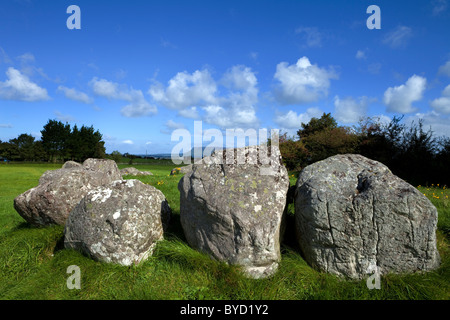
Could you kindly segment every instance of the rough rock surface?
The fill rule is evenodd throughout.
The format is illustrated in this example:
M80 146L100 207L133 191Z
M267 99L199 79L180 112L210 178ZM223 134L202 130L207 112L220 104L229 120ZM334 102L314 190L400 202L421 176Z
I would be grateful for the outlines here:
M394 273L405 273L436 269L441 261L436 246L437 210L426 197L415 188L391 173L389 169L382 164L359 155L346 154L334 156L306 167L300 174L296 185L295 206L296 228L298 241L306 261L316 269L356 279L366 278L371 268L377 267L379 274Z
M280 240L282 233L282 222L289 182L287 170L281 163L281 156L278 148L272 148L272 160L268 168L262 165L258 155L259 147L236 148L234 161L222 153L215 153L206 160L207 164L193 164L192 168L180 181L178 187L180 191L180 218L185 235L190 246L208 254L214 258L232 264L241 265L248 276L255 278L269 276L276 271L280 260ZM237 150L244 151L244 161L237 161ZM261 170L270 168L271 175L267 175L268 170Z
M95 260L124 265L136 264L144 260L152 253L157 241L163 240L163 230L170 217L170 208L162 192L152 186L144 184L138 180L117 180L106 186L102 186L92 190L85 196L69 215L65 228L64 247L79 250Z
M82 167L82 164L79 163L74 161L67 161L67 163L66 161L62 167L63 169L78 168Z
M70 164L58 170L50 170L44 173L40 178L38 186L27 191L15 198L14 202L14 206L17 212L29 223L36 226L43 226L53 224L64 225L67 218L70 212L90 190L96 187L110 183L121 178L119 171L114 161L110 160L96 159L87 159L82 166L78 166Z
M130 167L122 169L121 168L120 172L122 176L129 175L133 176L146 175L154 175L150 172L148 171L141 171L133 167Z

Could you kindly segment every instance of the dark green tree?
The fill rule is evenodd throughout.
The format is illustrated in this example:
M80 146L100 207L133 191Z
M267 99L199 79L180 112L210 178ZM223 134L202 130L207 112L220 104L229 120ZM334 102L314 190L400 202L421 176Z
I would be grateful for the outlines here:
M338 127L336 120L331 116L331 113L323 113L322 118L317 118L313 117L307 124L301 123L302 129L298 130L297 133L300 139L305 138L318 132L322 132L328 130L334 129Z
M64 124L60 121L53 120L49 120L48 122L41 131L43 147L49 156L49 161L55 162L58 160L64 160L67 156L67 142L70 136L71 132L70 126L68 123Z
M34 150L35 138L32 136L28 134L21 134L16 138L9 141L17 150L17 156L18 156L15 160L33 161L35 158Z

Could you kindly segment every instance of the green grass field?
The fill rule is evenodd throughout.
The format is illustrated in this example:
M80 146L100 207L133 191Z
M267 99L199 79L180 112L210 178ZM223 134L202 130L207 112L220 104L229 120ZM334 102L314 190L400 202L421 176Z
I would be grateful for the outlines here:
M177 184L182 175L168 176L174 165L164 162L157 164L133 165L141 170L150 170L155 175L138 178L143 182L153 185L164 193L174 213L169 230L151 258L136 266L126 267L96 262L73 250L67 250L62 247L63 227L57 226L42 228L30 227L13 209L13 199L21 193L37 185L40 174L50 169L58 169L60 165L43 165L21 164L0 165L0 299L190 299L268 300L275 299L285 300L298 299L419 299L448 300L450 296L450 247L450 190L439 186L418 187L433 203L439 211L437 239L442 265L438 270L422 274L382 276L380 290L368 290L365 280L357 281L344 280L332 275L317 272L308 266L299 254L295 244L289 238L282 246L282 259L279 270L273 277L260 280L246 279L237 267L215 261L189 247L185 241L179 219L179 195ZM66 283L68 277L67 268L71 265L78 265L81 271L81 290L68 290ZM291 184L295 183L295 177L291 176Z

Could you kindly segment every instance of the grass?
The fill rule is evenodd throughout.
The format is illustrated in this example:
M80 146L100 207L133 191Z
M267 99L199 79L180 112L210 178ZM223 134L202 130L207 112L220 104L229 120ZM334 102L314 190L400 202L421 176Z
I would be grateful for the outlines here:
M163 300L182 299L195 300L212 299L242 300L341 299L364 300L402 300L419 299L446 300L450 299L449 272L450 253L449 248L450 206L446 197L450 192L442 187L418 187L420 191L427 195L439 211L437 239L442 261L441 267L437 271L407 275L384 275L381 280L381 290L368 290L365 280L348 281L329 274L320 273L312 269L302 258L295 243L287 241L282 246L282 259L279 271L272 278L257 280L245 278L238 267L212 260L207 256L189 247L185 241L179 218L179 193L177 187L181 175L170 176L170 172L175 166L169 163L156 163L136 166L139 170L150 170L154 176L140 176L139 180L154 186L164 193L174 213L171 225L165 236L165 240L158 244L153 256L139 265L127 267L96 262L73 250L64 249L61 244L64 230L61 226L38 228L30 227L13 209L13 199L19 194L36 185L41 174L49 169L57 169L61 165L0 165L0 299L71 299L80 300L105 299L138 300L142 299ZM81 290L69 290L65 284L69 275L66 271L70 265L78 265L81 271ZM295 183L295 176L290 176L291 185ZM293 212L292 206L288 209Z

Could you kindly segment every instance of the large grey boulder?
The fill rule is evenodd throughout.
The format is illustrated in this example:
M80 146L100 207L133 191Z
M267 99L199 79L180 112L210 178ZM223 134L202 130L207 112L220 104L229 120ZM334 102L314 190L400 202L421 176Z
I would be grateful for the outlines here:
M126 167L128 168L121 169L120 172L122 176L128 175L135 176L143 175L146 176L153 175L151 172L147 171L141 171L133 167Z
M136 264L144 260L152 253L157 241L163 240L163 231L170 218L171 211L163 193L152 186L144 184L138 180L117 180L106 186L99 187L88 192L70 214L65 227L64 248L76 249L86 254L95 260L99 261L124 265Z
M70 164L64 165L62 169L54 170L49 170L42 175L39 181L39 185L25 192L14 199L14 206L17 212L29 223L36 226L43 226L53 224L64 225L67 218L70 212L91 189L113 182L122 178L115 162L111 160L95 159L88 159L81 166Z
M393 174L385 165L358 155L346 154L334 156L304 168L300 174L296 185L295 206L296 229L299 244L307 262L318 270L356 279L363 279L375 269L379 274L396 273L406 273L431 270L439 267L440 259L436 246L437 210L425 196L415 188Z
M260 148L256 146L234 150L234 160L226 156L226 152L220 153L216 152L203 163L195 163L180 181L178 187L180 194L180 220L187 240L191 247L208 254L215 259L242 266L247 275L254 278L259 278L272 275L277 269L280 258L280 240L282 233L282 222L289 182L287 170L281 163L281 156L278 148L272 148L271 166L267 168L263 167L259 158ZM237 152L243 152L243 162L237 160ZM265 174L270 171L271 175Z

